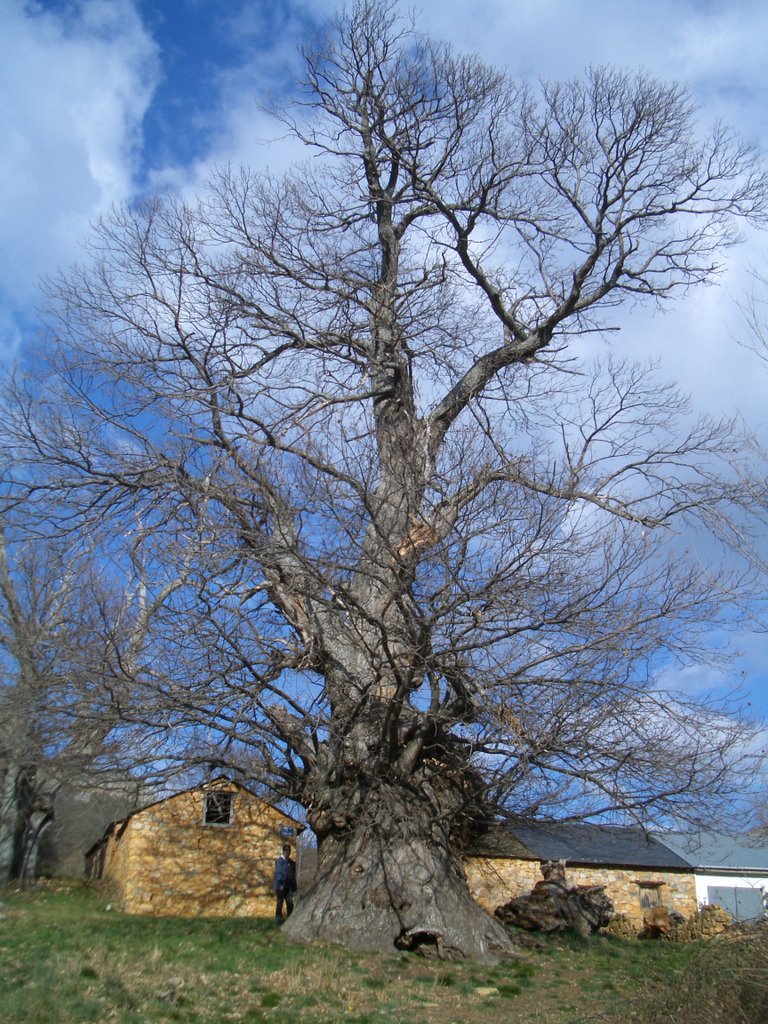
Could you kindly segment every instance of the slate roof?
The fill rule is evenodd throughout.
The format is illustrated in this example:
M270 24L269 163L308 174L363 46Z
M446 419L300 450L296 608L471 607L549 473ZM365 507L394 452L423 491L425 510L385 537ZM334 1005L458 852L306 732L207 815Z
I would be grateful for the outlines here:
M481 836L473 839L471 847L467 852L470 856L496 858L532 860L539 860L538 856L524 845L507 826L498 825L491 828L488 832Z
M661 869L690 870L688 862L672 850L638 827L609 826L575 823L551 822L508 826L493 830L473 844L471 853L478 856L501 857L541 860L563 860L572 864Z
M736 838L715 832L699 832L690 834L680 833L655 833L656 838L685 861L689 866L699 870L752 871L768 874L768 841L764 838L756 838L753 844L747 835Z

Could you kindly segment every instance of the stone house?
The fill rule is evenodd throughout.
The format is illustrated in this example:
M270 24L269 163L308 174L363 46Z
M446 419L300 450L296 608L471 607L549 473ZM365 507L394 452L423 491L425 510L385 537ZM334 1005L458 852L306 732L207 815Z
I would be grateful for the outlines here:
M476 842L465 862L466 874L473 897L489 912L514 897L528 893L542 877L540 866L542 861L564 860L568 885L603 885L616 910L640 927L645 913L655 906L665 906L688 917L697 911L696 887L692 867L680 856L640 828L567 823L540 823L517 827L494 829Z
M102 880L112 888L119 906L128 913L176 916L271 916L274 912L273 878L274 862L284 841L293 843L303 826L241 785L222 777L145 806L111 825L86 854L86 873L89 878Z

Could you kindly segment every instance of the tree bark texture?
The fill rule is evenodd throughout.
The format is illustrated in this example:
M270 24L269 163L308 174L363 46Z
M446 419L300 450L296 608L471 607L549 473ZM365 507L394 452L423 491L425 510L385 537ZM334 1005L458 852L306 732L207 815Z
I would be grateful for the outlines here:
M414 787L398 787L385 783L369 794L364 811L353 828L342 832L330 832L320 843L318 874L311 889L300 901L284 927L285 934L299 941L319 940L337 942L356 950L402 950L442 959L465 957L488 962L512 951L512 944L506 931L471 898L459 858L451 852L446 825L436 820L435 810Z
M19 829L18 782L19 774L18 768L12 763L7 763L2 773L0 795L0 884L4 884L10 880L14 864L16 849L16 840Z

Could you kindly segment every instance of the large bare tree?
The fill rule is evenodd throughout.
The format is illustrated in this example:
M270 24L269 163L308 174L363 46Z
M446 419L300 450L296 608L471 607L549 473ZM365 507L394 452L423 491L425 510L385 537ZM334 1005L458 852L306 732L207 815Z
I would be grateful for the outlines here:
M15 420L17 462L43 462L62 514L112 521L155 567L184 562L191 586L175 591L164 660L137 660L125 670L143 690L142 716L181 728L201 727L230 751L250 744L276 788L303 804L320 846L319 880L285 927L293 938L327 937L354 946L485 957L509 944L504 932L472 902L461 870L461 844L500 813L692 817L706 792L709 807L743 783L748 726L703 702L659 691L655 676L673 660L702 656L712 622L723 622L743 580L724 575L676 534L712 523L735 493L719 467L738 461L740 443L728 424L695 420L675 391L629 363L581 364L581 338L612 325L611 310L628 302L665 300L715 276L718 252L737 241L738 220L764 218L768 183L752 151L723 126L700 138L686 91L647 77L597 69L576 81L530 90L500 72L414 34L392 5L362 1L341 14L325 39L307 49L302 98L282 119L310 157L282 177L224 168L195 206L161 198L118 210L98 225L90 264L56 283L57 337L45 359L45 387L17 385Z

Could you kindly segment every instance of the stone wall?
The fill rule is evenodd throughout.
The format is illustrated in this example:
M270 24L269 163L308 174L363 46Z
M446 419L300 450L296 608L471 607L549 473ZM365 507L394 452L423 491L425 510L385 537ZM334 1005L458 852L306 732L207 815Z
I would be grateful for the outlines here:
M508 902L511 898L528 893L542 877L538 860L468 857L464 863L465 872L472 897L488 912L492 914L496 907Z
M274 862L284 841L280 835L280 825L296 825L286 816L244 790L218 785L215 791L233 793L231 824L209 825L204 824L205 798L212 788L192 790L164 800L134 814L122 827L118 826L107 841L102 877L117 890L122 908L129 913L174 916L271 916L274 912L273 878Z
M566 881L569 886L586 885L604 885L616 911L641 926L644 912L640 904L641 882L659 890L660 902L670 910L675 910L687 917L697 912L697 905L693 873L642 869L593 866L566 866ZM496 858L469 858L464 864L472 896L490 913L514 897L527 894L542 877L538 861Z

